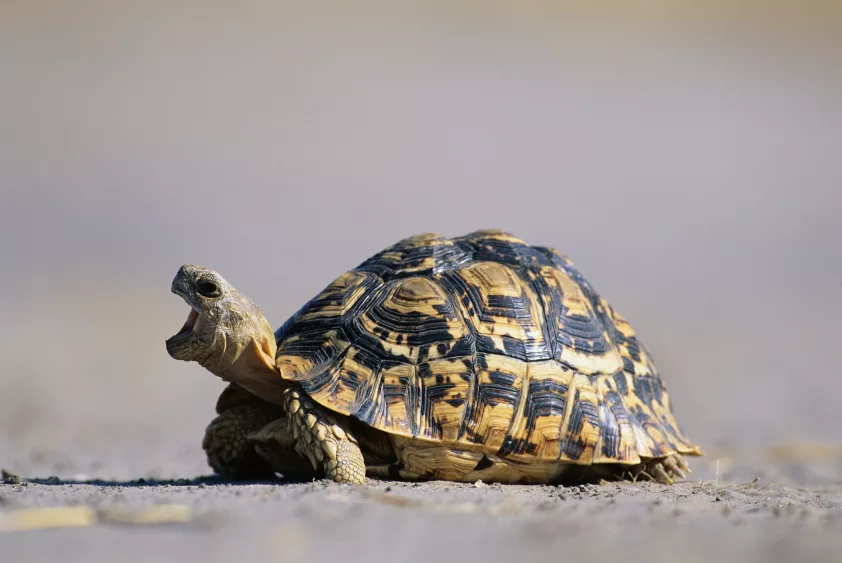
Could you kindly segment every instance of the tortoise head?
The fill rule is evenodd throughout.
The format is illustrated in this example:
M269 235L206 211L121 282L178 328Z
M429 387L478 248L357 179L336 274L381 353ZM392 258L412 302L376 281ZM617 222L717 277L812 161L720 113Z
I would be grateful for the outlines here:
M179 269L172 282L171 291L185 300L191 310L181 330L166 341L166 348L170 356L177 360L197 362L211 372L224 380L238 384L264 399L273 402L282 402L282 381L275 365L276 343L272 327L255 304L231 285L219 273L200 266L186 264Z

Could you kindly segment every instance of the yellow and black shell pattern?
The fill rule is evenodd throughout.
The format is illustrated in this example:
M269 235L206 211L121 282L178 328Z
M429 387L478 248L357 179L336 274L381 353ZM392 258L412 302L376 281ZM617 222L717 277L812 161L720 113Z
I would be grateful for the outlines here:
M503 231L484 230L451 239L428 233L404 239L341 276L299 310L276 333L278 367L284 379L298 382L317 403L388 433L491 453L519 462L617 463L631 464L676 453L698 454L697 447L685 438L674 417L668 394L646 348L639 342L629 324L593 289L566 257L551 248L531 246Z

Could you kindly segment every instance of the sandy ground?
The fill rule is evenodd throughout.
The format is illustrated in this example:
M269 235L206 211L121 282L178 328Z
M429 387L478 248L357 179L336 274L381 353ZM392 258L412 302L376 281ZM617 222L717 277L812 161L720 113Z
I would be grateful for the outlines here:
M542 560L558 557L593 560L621 557L625 561L839 561L842 545L842 451L800 448L766 452L764 459L740 464L723 456L713 466L696 460L694 478L671 486L649 483L609 483L571 487L371 481L366 486L346 486L320 481L305 483L223 483L212 476L164 481L61 480L55 477L19 480L9 475L0 487L0 549L5 561L47 561L61 554L61 561L224 561L252 559L294 561L364 561L394 556L406 561L457 560L480 561Z
M672 486L639 483L572 487L534 487L437 483L418 484L377 482L361 487L340 486L330 483L234 485L199 480L186 482L61 484L38 481L25 486L5 485L0 489L0 525L24 527L38 521L60 521L85 527L0 535L0 545L5 561L51 561L59 545L63 561L227 561L248 559L302 561L366 561L394 556L409 562L452 559L479 561L544 560L554 557L596 561L618 556L628 561L708 561L717 559L749 561L838 561L842 542L842 486L808 489L766 484L743 485L682 483ZM26 508L68 505L78 507L62 513L43 509L36 514Z
M0 359L0 464L23 479L0 487L0 562L153 561L466 561L842 561L842 371L838 352L842 311L842 120L842 18L833 2L678 3L660 12L613 7L567 14L559 2L432 2L421 10L396 2L312 3L255 0L241 3L84 0L0 3ZM505 228L532 244L558 247L630 322L655 357L684 430L708 455L692 461L694 481L675 485L628 484L575 488L376 483L356 489L322 484L222 484L211 479L199 444L222 384L197 366L172 361L163 342L181 326L188 309L168 288L176 269L186 261L213 267L255 301L275 327L338 275L400 238L432 230L451 237L480 228Z

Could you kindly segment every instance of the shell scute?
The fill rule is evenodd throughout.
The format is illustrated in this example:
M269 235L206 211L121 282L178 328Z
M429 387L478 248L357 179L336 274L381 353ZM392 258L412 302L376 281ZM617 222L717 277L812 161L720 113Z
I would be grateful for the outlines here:
M388 282L376 290L369 307L355 318L349 319L346 325L348 332L358 343L378 352L382 357L414 364L447 355L470 346L471 335L445 291L431 279L420 277L409 277Z
M432 233L425 233L404 239L376 254L358 266L355 271L364 272L373 272L386 279L416 275L426 275L456 267L471 260L472 256L471 251L438 234Z
M475 388L471 411L466 421L462 439L470 443L481 444L492 451L498 451L503 444L523 398L523 384L526 378L528 364L518 359L500 355L482 354L478 359L479 370L476 374Z
M479 352L507 355L526 361L536 361L550 359L551 351L545 331L544 308L527 280L509 266L494 262L479 262L441 276L442 283L453 289L457 295L456 301L461 310L462 315L473 329L476 336L476 348Z

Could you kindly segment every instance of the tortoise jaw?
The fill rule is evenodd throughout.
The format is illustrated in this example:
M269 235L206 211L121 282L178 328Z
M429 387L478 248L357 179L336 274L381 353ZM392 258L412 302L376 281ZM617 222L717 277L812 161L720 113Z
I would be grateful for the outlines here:
M172 284L171 289L172 293L182 298L191 308L190 312L185 322L179 331L168 340L179 340L185 338L191 334L201 313L190 301L189 294L189 290L181 275L177 275Z
M173 335L170 340L175 339L179 339L184 338L191 334L195 326L200 314L196 310L191 308L190 312L184 324L177 334Z
M194 331L200 316L199 312L192 308L184 324L178 332L165 341L168 354L175 359L186 359L186 353L192 348L191 341L196 339L190 337L195 336Z
M176 359L190 360L189 356L191 349L195 348L199 334L199 330L206 324L203 313L191 301L189 290L185 283L177 276L172 285L171 291L183 299L190 307L190 311L181 329L175 334L166 340L166 348L170 356Z

